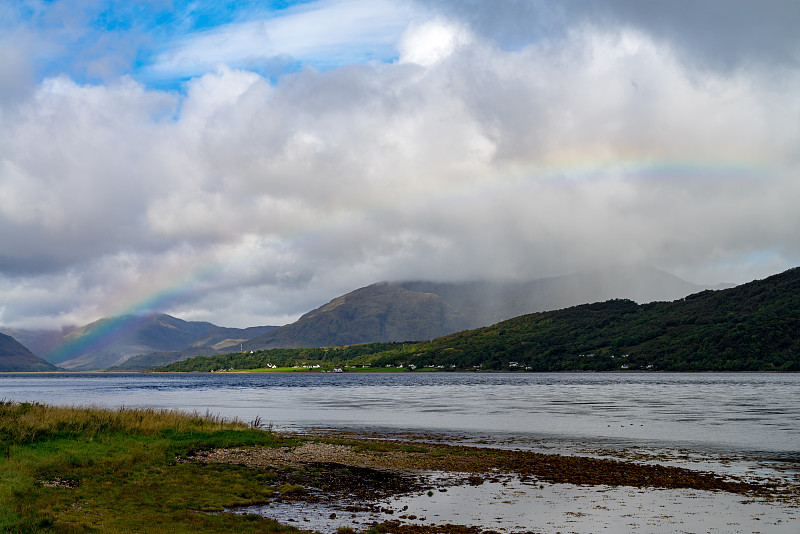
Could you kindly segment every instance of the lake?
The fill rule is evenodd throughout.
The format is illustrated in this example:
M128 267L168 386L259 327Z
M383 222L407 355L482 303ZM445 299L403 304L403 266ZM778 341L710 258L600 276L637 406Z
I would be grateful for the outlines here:
M510 440L529 445L546 442L552 446L624 447L641 446L681 449L717 454L738 454L775 459L797 460L800 455L800 374L745 374L579 373L557 374L521 373L370 373L313 374L305 373L145 374L0 374L0 399L63 405L86 405L166 408L219 415L249 422L257 419L283 429L301 430L321 427L357 431L365 429L411 432L431 432L490 437L494 441Z

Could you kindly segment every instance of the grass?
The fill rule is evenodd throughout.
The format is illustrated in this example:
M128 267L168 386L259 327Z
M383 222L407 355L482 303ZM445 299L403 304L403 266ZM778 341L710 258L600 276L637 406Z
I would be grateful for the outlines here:
M332 373L332 367L320 368L276 367L278 368L264 368L242 369L237 369L229 371L217 371L228 373L289 373L293 372L308 373ZM344 367L342 372L351 373L390 373L409 372L404 368L384 368L380 367L372 368L364 368L360 367Z
M314 369L291 367L279 367L275 368L265 368L243 369L238 369L227 371L221 371L219 372L232 373L280 373L303 372L309 373L310 372L321 372L321 369Z
M296 442L290 438L252 429L246 423L225 421L217 417L160 410L131 409L63 408L35 404L0 401L0 532L46 532L69 533L96 532L293 532L297 530L256 516L204 513L222 511L225 507L263 503L276 491L267 473L233 465L184 463L177 460L193 451L215 447L266 446L296 446Z

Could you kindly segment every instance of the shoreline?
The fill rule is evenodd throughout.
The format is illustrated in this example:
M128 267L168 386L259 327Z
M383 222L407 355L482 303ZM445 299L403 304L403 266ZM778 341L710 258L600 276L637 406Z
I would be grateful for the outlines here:
M741 504L765 508L758 513L780 525L784 521L800 517L800 485L780 486L773 481L747 481L744 477L665 465L497 448L468 446L439 441L404 441L381 436L363 438L321 432L305 434L303 445L284 449L240 448L200 451L182 461L205 464L231 464L274 473L277 484L293 488L264 505L227 510L236 513L255 513L303 528L333 532L342 522L342 515L365 525L382 525L399 534L449 532L464 533L529 531L498 526L499 517L467 520L460 523L437 524L434 519L403 510L402 506L430 507L449 499L450 514L436 507L437 513L458 521L460 509L474 510L493 500L506 506L522 494L526 502L531 498L569 499L576 503L589 499L603 499L604 505L592 505L593 509L613 511L611 496L620 494L613 506L622 509L629 503L646 496L659 502L658 507L667 508L670 502L680 501L682 508L710 498L709 510L722 505L735 508ZM680 507L673 506L670 516L681 523L699 522L700 531L709 527L699 517L682 517ZM571 525L592 533L592 521L571 518ZM591 517L591 510L579 508L562 516ZM503 515L499 503L493 515ZM672 524L663 513L663 525Z
M380 368L364 369L346 368L340 373L336 372L310 369L294 368L278 368L276 369L237 369L229 371L161 371L148 369L140 370L109 370L105 369L89 370L21 371L0 371L0 375L45 375L62 374L66 375L85 374L221 374L239 374L250 373L255 374L278 373L333 374L403 373L422 374L436 373L447 374L512 374L516 375L539 374L551 375L568 374L648 374L659 375L668 374L687 375L700 374L721 375L725 374L740 375L776 374L783 375L791 375L800 374L800 371L757 370L753 371L676 371L654 370L611 370L605 371L583 370L550 371L502 370L481 370L459 369L453 370L431 369L402 369Z
M599 485L724 491L743 495L760 496L774 496L779 490L774 484L746 482L740 477L678 467L639 463L638 462L485 447L479 447L429 442L410 442L376 439L342 439L334 436L318 434L304 436L308 441L299 447L286 449L254 448L213 449L208 451L199 451L185 461L204 463L229 463L258 469L331 463L354 467L400 472L417 472L430 471L488 475L492 473L515 474L523 478L533 478L547 482L595 486Z
M710 461L689 467L665 464L671 459L654 449L631 448L627 458L613 458L600 448L591 456L519 449L523 444L514 440L486 440L474 434L472 444L464 444L465 436L427 433L401 435L372 428L350 433L307 429L304 433L273 432L271 426L160 409L69 407L0 401L0 424L7 438L0 465L9 474L0 480L0 531L132 532L168 524L170 532L261 532L266 528L290 534L292 525L306 531L335 532L341 527L371 534L455 534L553 532L633 531L646 524L648 532L696 531L797 533L791 528L800 522L800 476L797 462L790 463L785 478L768 478L763 471L743 469L742 457L718 457L717 469L704 469ZM536 443L545 450L553 442Z

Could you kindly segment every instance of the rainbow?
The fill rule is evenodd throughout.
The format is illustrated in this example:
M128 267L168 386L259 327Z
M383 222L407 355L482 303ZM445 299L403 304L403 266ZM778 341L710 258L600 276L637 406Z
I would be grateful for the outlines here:
M199 283L211 273L211 269L204 268L201 272L186 277L136 302L112 317L100 319L84 327L65 336L65 341L44 357L55 365L65 362L78 359L82 356L96 352L117 342L134 332L151 314L160 312L187 300Z
M636 180L671 179L683 179L687 180L706 179L749 178L770 174L776 170L757 160L705 160L652 159L631 157L600 160L588 160L584 157L565 157L561 156L542 166L532 165L526 166L516 173L512 172L519 180L553 182L600 181L611 178L623 178Z
M447 190L430 196L428 205L441 206L443 202L454 202L458 198L488 198L510 189L533 186L569 186L578 183L589 183L612 179L660 181L751 179L771 174L775 169L756 161L687 161L647 159L589 159L568 153L564 153L542 165L534 163L500 171L496 179L475 182L467 181L448 185ZM229 255L225 264L206 264L194 273L175 280L144 298L114 298L118 302L134 302L119 310L112 318L101 319L76 332L46 356L47 360L55 364L73 360L111 345L135 331L148 314L164 311L190 298L204 282L212 282L240 264L245 265L249 259L245 256ZM380 202L362 212L368 215L377 215L391 207ZM345 211L332 216L328 221L329 226L339 219L346 219L353 214ZM293 238L312 237L315 231L296 232Z

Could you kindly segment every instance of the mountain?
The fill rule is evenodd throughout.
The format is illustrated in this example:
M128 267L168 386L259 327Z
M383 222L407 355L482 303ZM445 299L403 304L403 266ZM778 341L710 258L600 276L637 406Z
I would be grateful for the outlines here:
M394 284L383 282L365 287L334 299L327 304L307 313L295 322L248 341L243 346L245 351L279 347L283 348L346 345L382 341L396 341L430 339L465 328L466 322L459 312L436 294L409 290Z
M56 371L58 368L38 357L12 337L4 334L0 334L0 372L27 372Z
M589 270L567 275L520 282L476 282L460 283L404 282L397 284L406 289L437 294L461 313L470 328L485 326L510 318L529 313L561 309L581 304L620 298L642 303L657 301L671 301L710 287L691 283L663 271L647 266ZM724 285L715 288L731 287Z
M57 331L13 331L33 352L51 363L73 370L115 369L120 370L140 370L199 355L209 355L242 350L246 351L277 347L323 347L375 342L427 340L458 331L480 327L523 314L563 308L578 304L615 298L626 298L641 302L677 299L704 289L662 271L646 267L586 271L570 275L522 282L489 282L441 283L424 281L382 282L355 290L305 314L294 323L280 327L224 328L205 322L189 322L163 314L106 318L85 326Z
M387 351L373 360L373 365L406 364L463 368L505 369L516 367L540 371L639 369L682 371L800 371L800 267L774 276L725 290L708 290L671 302L656 302L639 305L632 301L620 299L581 305L561 310L524 315L487 327L456 333L400 350Z
M461 283L441 283L424 281L382 282L358 289L304 315L295 322L244 343L244 350L261 350L266 348L317 347L373 342L424 340L459 331L493 324L502 320L528 313L559 309L579 304L618 298L647 302L678 299L706 288L683 280L665 272L649 267L629 267L616 269L592 270L564 276L521 282L499 282L477 281Z
M272 327L255 327L247 329L225 328L206 322L189 322L164 314L154 313L140 316L129 315L118 317L101 319L85 326L72 330L62 338L59 346L42 355L48 361L70 370L89 370L104 369L120 364L137 355L159 352L203 349L211 353L232 350L237 344L267 331ZM179 353L175 359L181 358Z
M486 327L454 333L433 340L416 343L378 343L344 347L288 349L277 349L190 359L167 367L168 371L207 371L220 368L257 369L273 363L281 366L304 365L372 367L436 368L446 370L611 371L636 370L667 371L800 371L800 267L765 279L722 290L705 290L674 301L639 304L627 299L616 299L557 310L523 315Z
M33 329L10 328L8 327L0 327L0 332L13 337L36 355L40 357L53 351L60 345L64 337L76 328L75 326L70 326L57 330Z
M277 328L276 326L262 326L240 329L214 327L190 345L179 350L151 352L131 357L123 362L108 369L112 371L139 371L161 366L198 356L208 356L240 350L243 342L266 333Z

